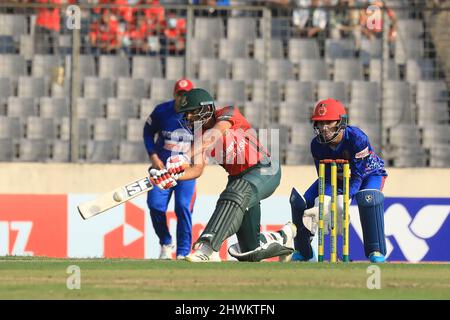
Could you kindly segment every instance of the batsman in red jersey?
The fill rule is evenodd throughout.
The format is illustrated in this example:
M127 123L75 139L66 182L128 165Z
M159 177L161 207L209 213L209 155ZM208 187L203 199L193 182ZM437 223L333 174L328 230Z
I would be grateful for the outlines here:
M211 217L199 239L194 243L194 252L187 256L186 260L193 262L220 262L218 252L224 240L236 233L238 243L229 248L230 255L241 261L258 261L272 257L288 255L293 252L293 239L296 234L296 226L289 222L280 231L260 233L260 222L261 216L260 201L270 196L279 185L281 177L281 168L277 159L273 159L264 147L260 144L255 131L236 107L228 106L217 110L211 95L203 89L197 88L185 93L180 102L178 112L183 114L184 125L193 131L194 137L193 147L191 151L191 164L180 174L181 163L174 162L173 167L168 170L177 173L171 175L173 180L186 180L200 177L207 163L218 163L229 173L228 182L225 189L221 194Z

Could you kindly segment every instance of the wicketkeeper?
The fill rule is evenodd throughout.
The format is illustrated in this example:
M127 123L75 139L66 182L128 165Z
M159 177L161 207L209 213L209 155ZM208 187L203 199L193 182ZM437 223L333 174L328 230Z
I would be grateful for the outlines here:
M281 173L279 162L271 157L264 147L260 143L255 132L236 107L228 106L217 110L211 94L202 89L193 89L183 95L178 111L183 114L186 126L194 132L194 141L191 157L191 164L183 171L183 161L172 159L174 163L169 169L171 175L168 179L160 178L163 183L171 183L175 180L181 181L198 178L208 162L217 162L229 173L228 182L225 189L221 194L212 215L203 232L194 245L194 252L186 257L187 261L198 262L220 261L218 252L224 240L236 233L238 243L229 248L230 255L241 261L259 261L271 257L287 255L293 253L293 238L296 232L295 226L290 222L277 232L269 232L260 234L260 220L261 216L260 201L268 197L273 193L280 183ZM158 178L157 173L153 172L150 177L154 180Z
M344 105L339 101L332 99L326 99L317 103L311 119L317 136L311 141L311 150L317 170L321 159L344 159L349 161L351 170L350 183L350 198L357 201L363 233L365 255L374 263L385 261L386 249L384 226L384 197L382 191L387 174L384 167L384 162L375 154L365 133L357 127L347 125L348 121ZM296 250L291 257L293 261L307 261L313 258L313 250L310 243L317 230L318 220L318 180L316 180L302 196L294 187L290 199L293 221L297 227L297 235L294 242ZM331 203L330 167L326 165L325 179L324 220L329 223ZM342 189L342 165L338 163L338 217L342 218L343 202ZM342 227L342 219L338 223L338 232Z

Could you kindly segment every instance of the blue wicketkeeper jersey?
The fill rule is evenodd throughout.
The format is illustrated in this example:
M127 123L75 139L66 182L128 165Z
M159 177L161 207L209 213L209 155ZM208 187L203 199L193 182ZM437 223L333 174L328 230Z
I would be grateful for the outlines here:
M181 126L180 121L182 118L182 114L176 113L174 107L175 101L171 100L157 105L153 112L149 116L144 126L143 135L145 146L148 154L157 153L160 158L165 164L168 157L174 154L185 153L190 147L194 136ZM155 142L155 136L157 137Z
M325 159L344 159L349 160L351 173L350 182L350 198L357 192L358 192L363 181L367 177L372 175L383 176L387 176L384 166L384 161L376 155L371 146L367 135L359 128L352 126L347 126L345 130L343 140L333 149L327 144L321 144L315 136L311 143L311 152L318 172L319 161ZM330 183L330 166L326 164L326 181ZM342 180L342 165L338 164L338 180Z

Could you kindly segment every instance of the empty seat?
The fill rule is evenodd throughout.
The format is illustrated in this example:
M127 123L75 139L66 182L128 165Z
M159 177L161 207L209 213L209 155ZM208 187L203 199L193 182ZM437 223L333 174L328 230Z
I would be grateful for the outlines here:
M251 82L255 79L261 78L261 64L257 60L251 59L242 58L238 58L233 61L232 66L232 76L233 80L243 80L247 82Z
M114 80L109 78L85 77L83 84L84 92L84 98L108 98L114 96Z
M127 57L111 55L101 55L99 58L99 78L109 78L126 77L130 77L130 69L129 62Z
M32 76L37 77L49 79L53 77L58 71L57 69L61 67L60 65L59 56L55 55L47 55L35 54L32 59Z
M411 147L420 145L420 138L419 129L415 125L407 124L400 124L390 128L388 131L388 139L389 139L388 143L395 146L401 146L406 145Z
M146 120L148 117L153 111L155 107L159 104L163 102L163 100L149 99L142 99L140 103L140 119L142 119Z
M64 84L59 84L55 82L54 81L51 85L51 97L56 98L69 98L71 93L71 89L69 86L68 82L62 83ZM79 93L81 93L81 88L79 88Z
M148 84L140 79L125 78L121 77L117 81L117 97L124 99L140 99L147 98L149 89Z
M38 116L36 99L32 98L10 97L8 97L7 112L6 114L10 117L14 117L23 118L23 119L29 116Z
M13 14L0 14L0 35L19 36L22 34L26 34L28 29L27 24L27 18L25 15Z
M420 80L430 80L436 78L437 74L435 68L431 59L427 59L415 60L409 59L406 64L406 80L411 83L414 83Z
M267 66L267 77L269 80L276 81L282 81L284 80L295 79L295 77L292 64L289 60L281 59L269 59Z
M281 102L279 108L279 124L290 125L294 123L304 122L308 122L311 116L311 104L304 102L305 103L293 102Z
M351 101L354 102L358 101L370 103L374 103L379 104L380 102L380 85L374 82L360 81L352 81L351 86Z
M18 139L22 137L22 133L21 126L19 118L13 118L4 116L0 116L0 139Z
M12 161L14 156L14 146L13 142L11 138L0 138L0 161Z
M201 88L207 91L213 95L213 87L210 82L209 80L191 79L191 81L193 84L195 88Z
M64 98L59 98L41 97L39 100L39 113L40 117L45 118L60 119L64 117L68 117L70 112L69 111L69 103L68 99Z
M311 82L305 82L293 80L288 80L285 84L285 101L290 102L298 103L299 105L304 104L311 105L315 99L315 89Z
M347 82L345 81L360 80L364 80L363 67L360 60L356 59L336 59L334 63L334 81L342 81Z
M141 79L150 80L153 78L162 78L163 76L161 58L159 57L134 56L133 56L132 61L132 79ZM124 74L120 76L125 76Z
M361 46L359 54L359 57L362 62L365 66L369 65L370 61L373 59L381 59L382 57L382 44L381 39L370 39L364 38L362 39L361 40Z
M185 61L183 57L167 57L166 60L166 70L165 68L166 79L173 80L177 80L184 77L185 71L184 73Z
M332 63L335 59L348 58L354 58L356 50L354 40L348 39L325 39L325 59L327 63Z
M79 55L79 59L78 63L79 67L79 77L81 81L84 77L91 76L96 76L96 66L95 59L93 55ZM71 72L71 66L72 58L69 54L65 58L65 71L67 75L68 78L70 78Z
M349 118L353 120L351 121L370 122L380 121L380 105L374 102L368 103L365 101L358 100L356 101L352 101L349 108Z
M230 63L236 58L248 58L248 50L247 46L242 43L242 40L238 39L230 39L222 38L219 42L219 58L226 61Z
M195 38L210 39L217 39L225 37L225 31L224 22L222 18L218 18L196 17L194 23L194 34Z
M302 81L313 81L328 80L329 78L328 68L324 60L318 59L302 59L299 64L299 79Z
M422 146L426 148L430 148L438 144L450 144L450 126L447 124L439 124L431 126L426 126L422 128Z
M100 118L104 116L105 112L103 105L103 103L101 99L93 98L78 98L77 101L77 117L80 119L89 119Z
M126 122L128 118L137 118L138 110L137 102L131 99L108 98L106 108L106 115L108 119L118 119L122 121L122 122Z
M263 39L259 38L255 39L253 47L253 55L256 60L260 62L263 62L265 58L268 59L284 59L284 53L283 44L281 39L270 39L266 41ZM265 56L267 50L267 57Z
M7 54L2 54L0 57L0 76L15 79L17 80L19 76L27 75L27 67L26 62L23 56L19 55Z
M84 142L84 143L90 138L91 134L89 126L89 122L88 119L78 119L78 138L79 142ZM70 118L66 117L62 119L59 131L57 134L57 138L61 140L70 140L70 132L71 122Z
M46 83L43 78L39 78L20 76L18 83L18 97L24 97L37 98L39 97L48 96L48 88Z
M438 101L442 102L449 101L449 92L446 85L445 81L417 81L417 90L416 101L418 105L425 104L429 101Z
M145 124L145 120L141 119L128 119L127 124L127 132L126 136L128 141L139 142L140 142L143 147L143 129Z
M15 94L14 93L14 92L12 84L10 79L6 77L0 77L0 114L4 114L3 113L2 107L6 104L7 98Z
M148 157L143 143L138 141L123 141L120 143L119 156L119 160L124 163L148 163Z
M422 20L408 19L398 19L397 24L397 28L399 36L403 38L421 38L424 34L424 28Z
M281 160L289 143L289 130L290 132L289 126L277 123L269 123L267 127L268 129L268 134L265 138L267 141L267 147L273 159L279 159Z
M383 73L383 76L382 73L382 64L380 59L372 59L371 61L370 59L369 70L369 80L373 82L380 82L382 76L388 80L399 80L399 75L397 66L394 60L392 59L387 60L387 72Z
M264 110L264 105L258 102L251 102L247 101L244 105L244 115L246 119L252 126L252 127L257 128L261 125L265 117Z
M217 100L226 105L236 105L243 106L246 100L245 84L243 81L235 80L224 79L220 79L218 82Z
M343 82L323 81L319 81L317 90L318 94L317 100L321 100L331 98L341 101L345 104L350 101L349 96L346 84Z
M448 143L446 144L437 144L433 146L430 150L430 166L433 167L442 167L446 168L450 167L450 144Z
M286 150L285 163L287 165L312 165L314 162L309 149L309 146L289 145L288 145Z
M20 161L39 162L45 161L48 157L49 153L48 146L45 139L21 139L19 145L19 156L18 158Z
M290 126L290 144L295 145L307 146L309 148L312 140L316 135L314 131L313 126L312 124L303 120L301 122L297 123L293 122ZM309 121L309 117L312 115L309 115L308 119Z
M202 58L215 58L216 54L215 42L208 38L193 38L188 45L189 45L189 51L191 61L196 67Z
M383 128L388 128L400 124L409 124L414 122L412 115L411 105L409 101L401 100L388 99L383 101L382 108L382 124Z
M290 61L296 63L300 63L304 59L320 59L320 53L318 44L315 39L290 39L289 44L288 57Z
M101 141L91 140L87 144L87 156L86 161L93 163L108 163L117 158L118 151L118 147L112 141L104 140Z
M419 126L423 126L441 124L446 123L450 120L449 115L449 111L448 102L443 102L431 101L424 105L418 106L417 111L417 122Z
M52 144L50 146L50 154L49 159L50 161L59 162L67 162L69 161L70 149L70 145L69 141L65 140L53 140Z
M227 39L251 40L255 39L257 36L256 19L249 17L231 17L227 19Z
M36 117L28 117L26 120L26 137L29 139L52 139L56 138L56 128L53 119Z
M172 80L155 78L151 81L150 95L151 99L162 100L172 100L173 98L173 92L174 86L176 82L175 80Z
M420 147L400 147L395 150L395 157L393 162L393 166L398 167L410 168L411 167L426 167L427 157L426 152Z
M395 45L395 62L402 65L406 63L410 59L419 59L423 57L424 51L424 47L423 40L421 39L401 38L397 38Z
M382 130L379 121L369 122L353 122L350 118L351 125L353 125L359 127L367 136L371 145L373 150L377 153L381 152Z
M226 61L218 59L203 58L200 60L199 71L199 78L203 80L209 80L213 83L217 82L218 79L223 78L228 78L228 66Z
M121 137L121 133L120 122L118 119L112 119L97 118L94 119L93 136L94 140L101 141L119 141Z
M31 60L34 54L34 46L35 48L34 41L34 35L22 34L19 39L19 51L20 55L24 57L27 60Z
M278 83L274 81L267 81L260 79L258 79L253 81L252 98L252 102L263 102L267 100L270 102L274 102L277 103L281 101L281 97L280 88Z

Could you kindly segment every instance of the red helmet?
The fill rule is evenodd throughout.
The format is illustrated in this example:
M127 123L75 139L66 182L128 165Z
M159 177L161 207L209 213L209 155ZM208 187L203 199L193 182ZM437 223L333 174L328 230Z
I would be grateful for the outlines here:
M339 101L334 99L328 98L329 99L322 100L317 103L314 109L311 119L313 122L314 129L317 135L319 143L328 143L334 140L338 136L340 132L346 128L347 124L347 114L344 105ZM338 121L337 129L332 138L328 140L322 135L318 126L316 123L318 121Z
M334 99L329 98L319 101L314 108L313 114L311 118L312 121L330 121L334 120L338 121L347 116L345 108L343 104L339 101Z

